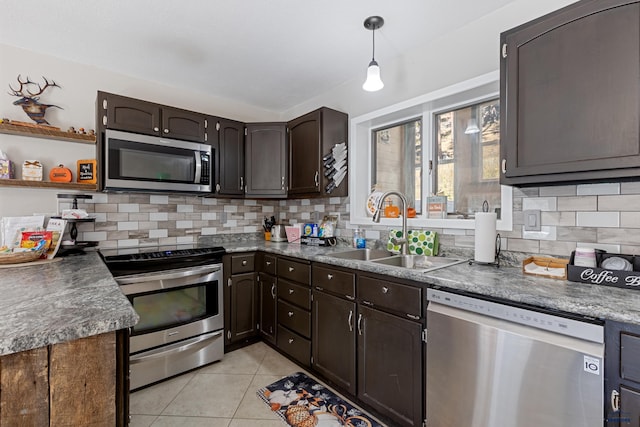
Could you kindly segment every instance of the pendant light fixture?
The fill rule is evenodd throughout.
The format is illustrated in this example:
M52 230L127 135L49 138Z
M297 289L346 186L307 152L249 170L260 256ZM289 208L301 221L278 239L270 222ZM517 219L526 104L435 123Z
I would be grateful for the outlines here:
M377 91L383 88L384 84L380 77L380 69L378 64L375 60L375 30L380 28L383 26L384 22L383 18L379 16L369 16L364 22L364 27L369 30L372 30L373 36L373 48L372 59L369 64L367 71L367 77L362 87L367 91Z

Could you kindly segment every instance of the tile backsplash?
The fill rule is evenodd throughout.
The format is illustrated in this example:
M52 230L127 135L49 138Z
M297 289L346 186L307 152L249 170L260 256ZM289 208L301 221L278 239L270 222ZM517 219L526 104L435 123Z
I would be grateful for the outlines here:
M349 242L353 228L349 222L349 198L273 200L255 200L208 198L184 195L164 195L97 193L89 201L79 201L79 205L97 218L95 222L79 224L79 240L99 241L102 248L166 244L196 243L200 236L236 234L255 234L259 239L262 235L262 222L265 217L275 216L279 222L320 222L325 214L339 214L337 236ZM577 245L604 249L610 252L633 254L640 254L640 182L592 184L545 187L513 188L513 231L500 231L502 239L502 250L532 254L568 256ZM474 230L434 229L440 234L441 248L474 249ZM524 231L523 210L539 209L541 213L541 231ZM386 237L388 227L372 224L358 227L364 228L369 246Z

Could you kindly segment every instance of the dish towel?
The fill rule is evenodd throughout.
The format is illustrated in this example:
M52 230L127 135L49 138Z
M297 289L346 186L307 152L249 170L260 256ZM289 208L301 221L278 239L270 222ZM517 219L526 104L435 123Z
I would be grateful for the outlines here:
M408 253L411 254L418 255L437 256L439 247L437 232L428 230L408 230L407 234L408 246ZM391 229L389 232L389 239L387 245L387 250L393 253L400 253L401 249L401 245L395 245L392 241L393 238L400 238L402 235L402 231Z

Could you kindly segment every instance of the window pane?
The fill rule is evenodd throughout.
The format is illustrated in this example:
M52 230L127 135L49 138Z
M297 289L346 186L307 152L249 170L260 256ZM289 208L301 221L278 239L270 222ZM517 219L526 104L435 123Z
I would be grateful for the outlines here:
M415 208L417 213L420 213L422 193L422 153L421 120L417 119L412 121L373 131L374 150L373 159L372 187L379 191L399 191L406 195L409 206Z
M434 186L437 195L447 195L449 213L471 214L482 210L483 201L488 201L491 212L501 207L501 192L499 180L499 101L497 99L442 113L435 115L436 149L434 170L435 174Z

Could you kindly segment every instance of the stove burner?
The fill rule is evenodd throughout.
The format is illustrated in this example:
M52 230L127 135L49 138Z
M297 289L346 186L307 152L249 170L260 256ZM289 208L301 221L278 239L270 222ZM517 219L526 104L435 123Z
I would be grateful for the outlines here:
M226 252L223 247L209 247L203 248L171 246L167 247L133 248L101 251L102 258L114 277L125 275L167 270L210 264L222 263L222 257Z

